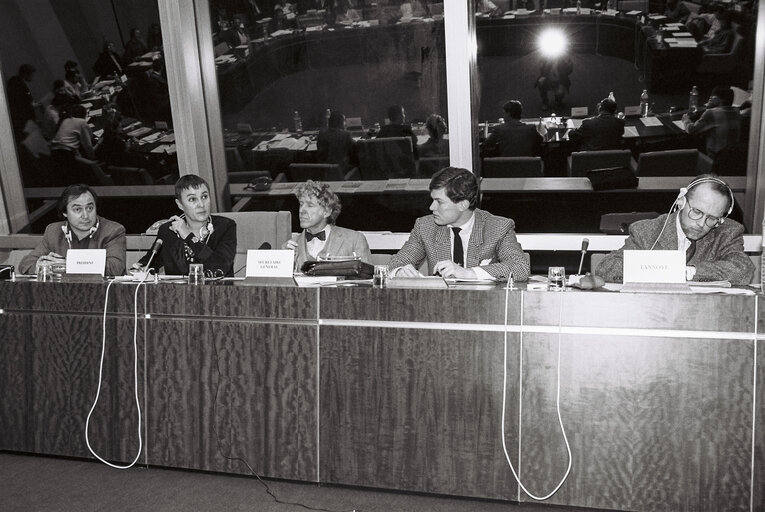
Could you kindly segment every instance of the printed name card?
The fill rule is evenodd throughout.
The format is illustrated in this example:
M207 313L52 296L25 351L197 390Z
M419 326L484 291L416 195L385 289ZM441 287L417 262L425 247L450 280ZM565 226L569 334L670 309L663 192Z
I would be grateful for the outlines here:
M106 249L69 249L66 255L66 274L97 274L103 276L105 271Z
M624 111L625 116L637 116L641 115L641 108L638 104L638 106L625 106Z
M246 266L246 277L288 277L292 279L295 254L293 250L248 250Z
M686 257L685 252L677 250L624 250L624 283L637 283L642 282L657 283L685 283L685 277Z
M573 107L571 110L571 117L583 117L588 115L588 107L584 106L585 107Z

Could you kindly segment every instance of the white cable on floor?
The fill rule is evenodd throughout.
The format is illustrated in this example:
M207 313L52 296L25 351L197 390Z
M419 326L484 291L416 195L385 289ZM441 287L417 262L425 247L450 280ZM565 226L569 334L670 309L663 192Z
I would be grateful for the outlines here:
M570 472L572 464L572 456L569 442L563 424L560 409L560 371L561 337L563 301L560 296L559 311L558 336L557 371L557 384L556 405L558 420L568 454L568 465L565 473L563 477L557 485L549 494L540 497L533 494L524 486L514 468L507 450L505 435L505 423L507 388L507 369L508 323L509 287L505 288L504 345L503 382L501 428L502 444L505 456L514 477L518 484L525 493L534 500L541 501L548 499L556 493L561 487L567 478ZM521 298L521 315L523 311L523 304L524 294L522 291ZM523 336L522 321L521 323L520 337ZM523 392L519 387L519 393ZM519 462L521 455L519 451Z
M100 395L100 390L102 382L103 366L106 342L106 322L109 292L110 288L115 280L110 281L107 287L105 294L104 309L102 327L102 348L99 367L98 385L96 395L92 406L86 418L85 433L85 438L88 449L96 458L105 464L113 468L120 469L130 469L138 460L142 450L142 444L141 427L142 423L141 410L138 394L138 362L137 339L138 315L138 306L137 299L140 286L143 285L149 274L149 266L154 255L153 253L146 266L147 270L136 287L134 298L134 330L133 337L134 359L134 392L138 418L138 435L139 445L137 453L134 460L129 465L125 466L116 465L107 461L96 453L90 444L88 431L91 416L97 405Z

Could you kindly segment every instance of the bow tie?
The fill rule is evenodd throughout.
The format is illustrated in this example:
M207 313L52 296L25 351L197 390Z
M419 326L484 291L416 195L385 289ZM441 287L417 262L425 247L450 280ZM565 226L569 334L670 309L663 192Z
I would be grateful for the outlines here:
M326 232L323 230L315 234L313 234L307 231L305 233L306 238L306 242L310 242L312 239L317 238L322 241L326 241Z

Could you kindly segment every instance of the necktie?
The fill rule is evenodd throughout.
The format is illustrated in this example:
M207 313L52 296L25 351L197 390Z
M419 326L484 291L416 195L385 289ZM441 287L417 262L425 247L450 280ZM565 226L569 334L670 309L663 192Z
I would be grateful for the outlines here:
M306 238L306 242L310 242L312 239L317 238L322 241L326 241L326 232L323 230L315 234L313 234L307 231L305 233Z
M454 234L453 253L453 262L461 266L464 266L464 254L462 240L459 234L462 228L457 227L453 227L452 230Z
M686 251L686 263L690 262L695 253L696 249L696 240L690 240L690 244Z

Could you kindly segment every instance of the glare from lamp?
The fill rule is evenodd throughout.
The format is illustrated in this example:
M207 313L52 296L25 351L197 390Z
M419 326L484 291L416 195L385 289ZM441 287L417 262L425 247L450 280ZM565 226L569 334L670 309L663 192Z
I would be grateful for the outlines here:
M565 34L559 29L550 28L545 30L539 35L537 43L539 50L543 56L550 58L555 58L565 53L567 46L567 39Z

